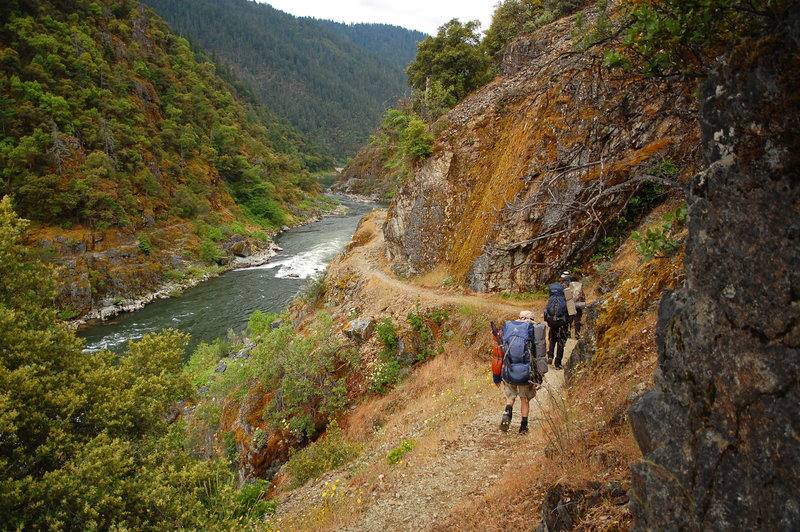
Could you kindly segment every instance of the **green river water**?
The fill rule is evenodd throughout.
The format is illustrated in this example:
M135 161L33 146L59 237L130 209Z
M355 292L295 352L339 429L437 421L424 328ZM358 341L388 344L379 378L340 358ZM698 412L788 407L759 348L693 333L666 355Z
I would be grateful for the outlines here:
M244 329L250 316L254 311L277 312L283 309L287 304L310 279L322 273L328 264L350 240L360 218L379 205L359 202L333 196L349 208L347 214L328 217L307 225L290 229L276 237L276 243L284 249L263 266L230 271L186 291L178 297L156 301L139 311L118 316L107 323L80 331L78 335L86 339L86 350L108 349L121 353L128 341L140 339L146 333L171 328L191 333L190 351L198 344L226 336L228 329L238 332Z

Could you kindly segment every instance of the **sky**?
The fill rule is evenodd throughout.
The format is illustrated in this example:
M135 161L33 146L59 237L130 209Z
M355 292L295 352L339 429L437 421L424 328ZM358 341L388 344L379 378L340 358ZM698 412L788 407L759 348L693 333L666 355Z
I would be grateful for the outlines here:
M375 23L383 23L421 31L430 35L435 35L439 27L453 18L457 18L462 22L478 19L481 23L481 31L488 29L494 7L498 0L257 0L271 5L277 9L298 16L308 16L320 19L329 19L337 22L356 23L360 22Z

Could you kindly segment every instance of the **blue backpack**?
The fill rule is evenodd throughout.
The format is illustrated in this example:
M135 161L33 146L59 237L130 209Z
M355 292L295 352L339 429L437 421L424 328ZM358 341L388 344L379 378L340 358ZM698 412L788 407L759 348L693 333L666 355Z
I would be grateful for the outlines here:
M564 289L559 283L554 283L549 286L549 297L544 314L544 318L548 325L552 327L567 325L569 319L568 314L566 300L564 293Z
M531 378L531 349L534 339L534 328L533 323L522 321L506 321L502 327L502 347L504 355L503 360L502 377L504 381L515 385L527 384Z

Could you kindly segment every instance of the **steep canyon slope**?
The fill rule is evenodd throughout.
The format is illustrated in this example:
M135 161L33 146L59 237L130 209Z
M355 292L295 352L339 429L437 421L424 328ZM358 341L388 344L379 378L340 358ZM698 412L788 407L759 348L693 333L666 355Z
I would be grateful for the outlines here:
M609 70L593 51L577 51L571 33L573 22L568 17L518 41L506 51L500 66L504 74L460 103L444 118L450 126L437 138L434 152L400 188L385 227L390 256L399 272L419 273L444 263L454 277L477 291L536 289L567 265L578 265L590 257L598 241L611 230L623 208L647 176L660 177L663 164L676 165L680 171L661 182L675 186L696 168L699 155L696 142L698 129L689 85L678 83L666 83Z
M174 35L164 21L143 5L130 1L106 0L99 2L7 2L0 6L0 194L12 197L15 212L34 223L28 243L41 257L64 266L64 285L58 302L66 317L79 316L122 299L144 297L164 286L167 277L188 277L190 264L213 264L225 254L220 245L223 238L249 236L246 225L263 235L308 218L318 206L319 187L304 165L314 157L302 140L264 108L234 96L233 87L218 76L218 67L193 52L187 41Z

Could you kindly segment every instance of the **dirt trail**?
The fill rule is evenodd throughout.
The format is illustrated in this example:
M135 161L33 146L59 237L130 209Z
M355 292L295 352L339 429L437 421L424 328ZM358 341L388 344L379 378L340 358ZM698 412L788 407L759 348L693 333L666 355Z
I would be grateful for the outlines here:
M403 434L385 438L345 471L336 471L287 495L279 504L279 515L310 516L307 509L316 506L337 477L345 480L337 494L348 493L359 502L345 522L338 522L333 529L354 532L449 530L458 522L458 508L481 503L508 468L533 460L533 435L519 436L520 402L516 401L511 429L504 434L498 429L505 402L501 388L493 385L487 368L478 369L463 383L448 394L441 391L435 399L437 414L430 419L420 420ZM531 309L532 303L543 309L545 301L506 302L495 296L465 294L403 282L389 275L383 250L382 226L386 211L376 211L359 228L367 236L353 238L361 244L351 248L333 267L354 269L367 279L368 302L357 302L369 311L387 306L387 300L401 307L414 299L439 304L472 305L488 309L501 320L516 316L521 309ZM542 409L563 387L563 372L550 366L543 385L532 402L529 420L532 432L542 423ZM411 454L407 462L386 468L386 455L405 438L427 448L426 452ZM372 477L359 488L347 486L352 471L372 468L386 472ZM576 341L568 340L564 358L569 357ZM491 522L481 530L503 530ZM295 529L284 519L281 530ZM309 522L306 517L298 528L307 529Z
M425 286L401 281L388 274L389 269L384 252L386 243L381 229L388 211L375 209L368 219L364 222L360 228L369 240L353 248L347 253L343 263L357 270L369 280L370 288L392 293L397 297L410 298L417 298L421 301L428 301L441 305L472 305L495 310L499 313L515 315L521 310L531 310L532 305L539 305L543 311L545 301L507 301L496 295L485 293L455 293L451 290L434 286Z
M365 505L354 523L336 529L357 532L448 530L458 521L459 508L483 503L489 496L493 486L508 473L513 475L520 466L534 460L532 435L522 436L518 434L520 401L516 401L511 429L504 434L498 429L504 402L501 389L491 386L486 386L475 395L464 398L463 403L450 405L450 414L459 427L449 434L445 433L446 429L436 428L438 458L393 471L382 478L376 496ZM533 431L542 421L541 410L548 402L551 394L559 394L563 384L563 372L551 368L545 378L545 384L531 403L529 422ZM503 530L500 523L488 523L481 530ZM535 523L535 509L531 508L527 512ZM570 340L566 347L570 352L575 342ZM458 528L463 530L472 529L468 526Z

